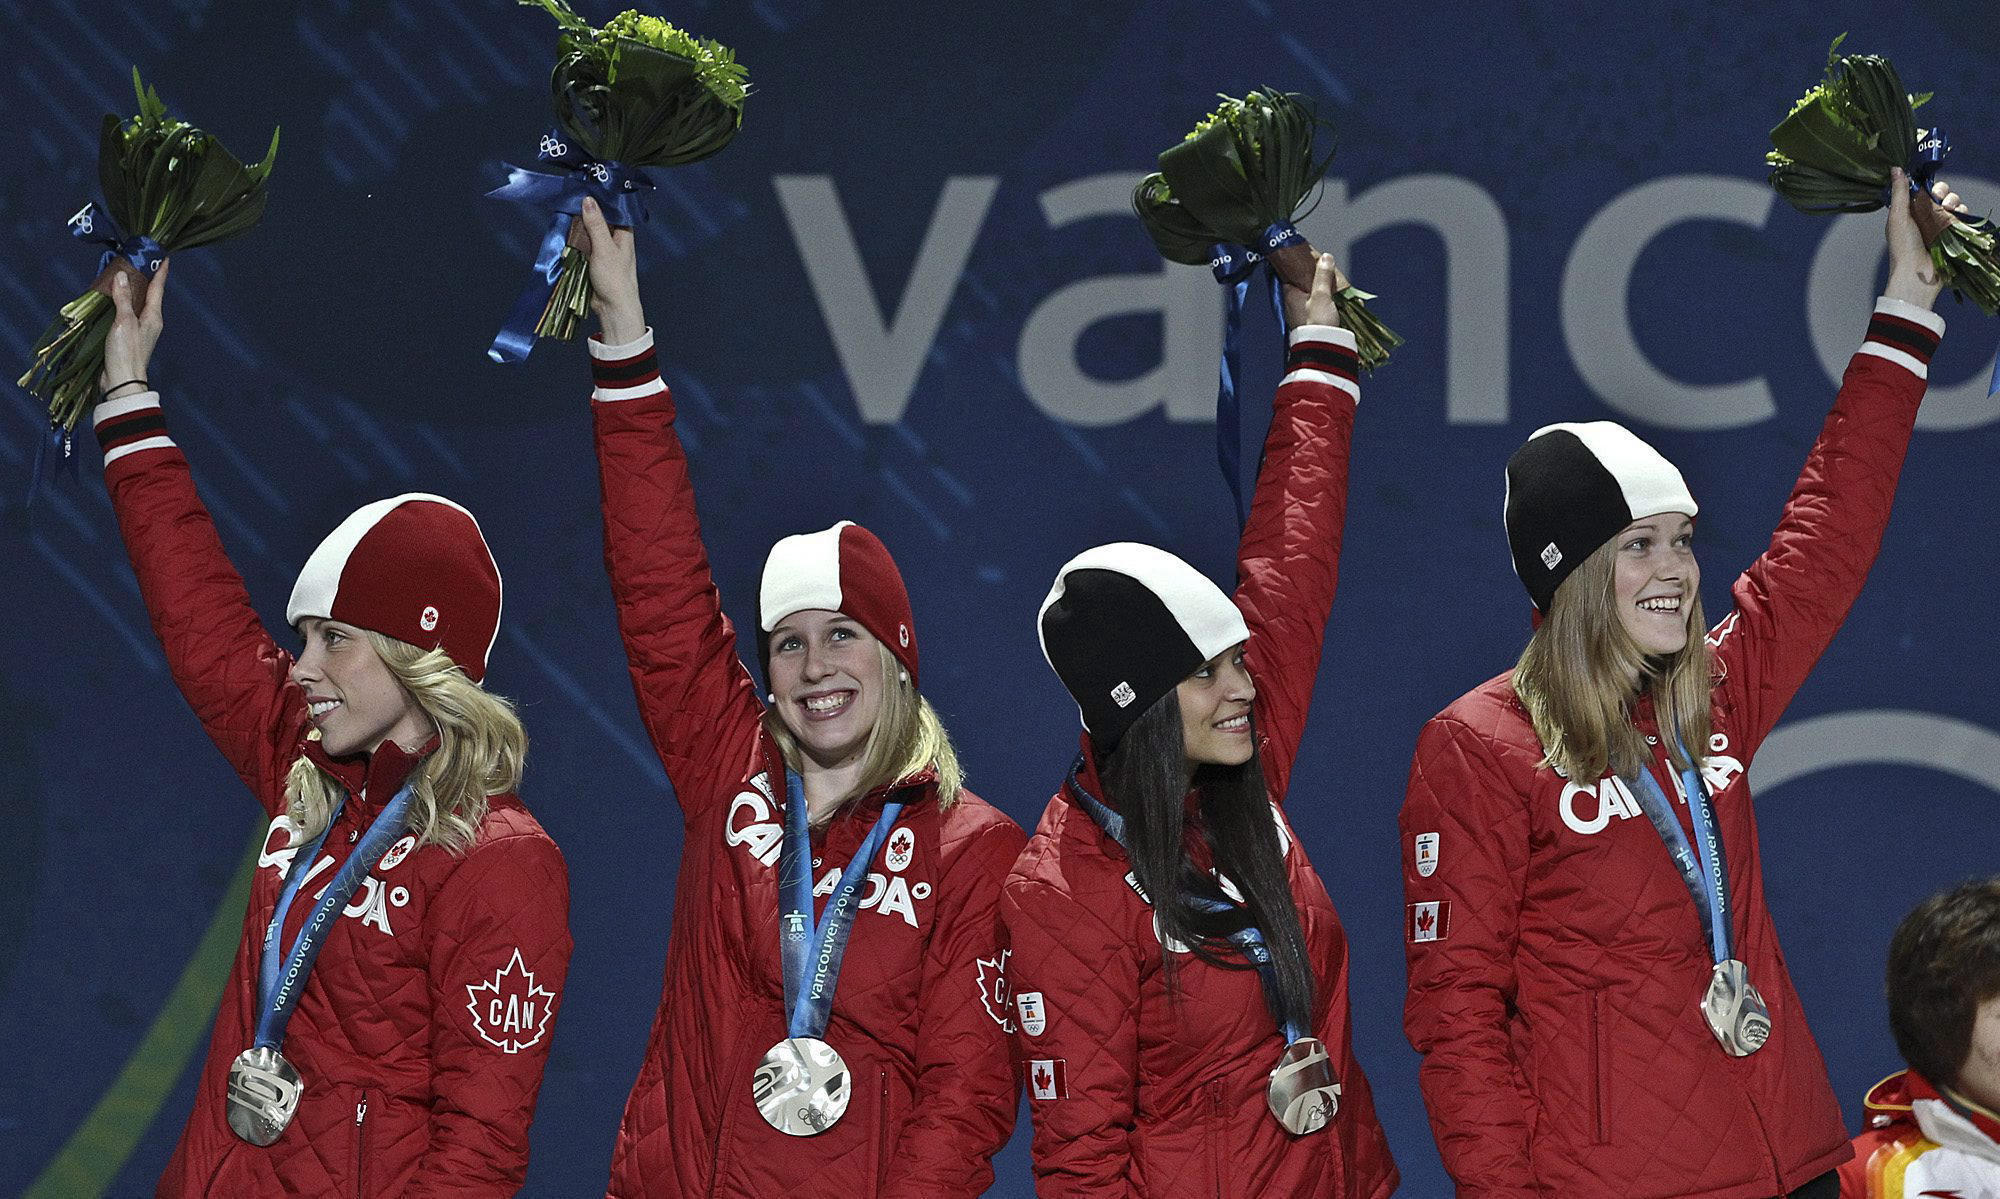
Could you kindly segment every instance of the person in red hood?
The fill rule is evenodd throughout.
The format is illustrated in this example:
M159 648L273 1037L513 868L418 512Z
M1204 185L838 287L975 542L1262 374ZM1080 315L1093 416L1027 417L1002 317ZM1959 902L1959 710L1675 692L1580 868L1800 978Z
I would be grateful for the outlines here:
M164 263L137 303L126 275L117 276L95 430L104 451L106 485L145 601L174 679L210 736L272 818L191 1115L158 1190L160 1196L488 1197L514 1195L526 1175L529 1129L569 959L566 867L555 845L516 796L527 740L509 702L481 687L501 612L501 577L475 520L442 497L410 493L364 506L341 523L307 559L286 611L304 646L294 658L265 631L221 545L145 374L163 325Z
M1906 916L1891 940L1885 987L1892 1033L1908 1068L1875 1085L1864 1100L1868 1129L1853 1139L1855 1157L1840 1168L1840 1199L1898 1199L1939 1196L1949 1199L2000 1199L2000 877L1965 884L1929 898Z
M1505 522L1515 568L1538 609L1538 625L1515 669L1481 685L1428 722L1419 737L1401 816L1408 976L1405 1022L1438 1146L1461 1199L1613 1194L1625 1199L1759 1199L1787 1195L1830 1196L1849 1146L1825 1070L1787 971L1765 899L1746 768L1857 597L1878 548L1942 323L1930 310L1940 285L1900 175L1891 186L1888 283L1767 551L1732 586L1733 611L1704 637L1692 496L1677 469L1638 437L1610 421L1545 427L1508 461ZM1925 198L1916 200L1931 223L1951 220Z
M1302 734L1335 589L1358 374L1353 334L1338 327L1332 258L1322 256L1311 293L1288 288L1289 370L1278 390L1260 478L1239 551L1240 584L1233 599L1175 555L1124 542L1086 550L1063 567L1039 616L1043 652L1081 710L1082 751L1008 878L1004 902L1021 1053L1027 1060L1038 1194L1054 1197L1269 1195L1383 1199L1399 1179L1351 1041L1346 940L1331 900L1280 810Z
M778 541L765 562L757 604L757 644L768 692L760 699L720 605L701 538L689 469L639 298L631 230L612 230L588 200L582 217L602 334L589 342L597 386L593 397L608 569L641 714L673 787L685 828L661 1006L619 1133L608 1194L617 1197L802 1195L926 1199L979 1195L993 1179L991 1160L1012 1130L1018 1095L1007 1035L1006 964L997 909L1001 881L1024 840L1020 827L968 791L946 730L920 688L918 641L906 587L885 546L852 522Z

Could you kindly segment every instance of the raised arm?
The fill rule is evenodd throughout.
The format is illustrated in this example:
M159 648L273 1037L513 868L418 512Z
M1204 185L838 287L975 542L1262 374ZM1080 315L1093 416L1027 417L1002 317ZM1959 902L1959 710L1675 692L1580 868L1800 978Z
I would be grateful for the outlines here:
M148 613L174 680L203 727L244 782L272 814L284 811L283 785L308 717L303 694L288 678L292 660L265 630L194 486L186 459L166 432L159 394L146 379L150 358L163 328L162 310L168 270L164 262L139 297L122 271L113 278L114 321L107 338L100 387L109 393L92 417L104 453L105 481Z
M1755 746L1769 732L1845 619L1877 555L1927 379L1928 365L1943 333L1943 322L1930 310L1942 285L1911 211L1911 195L1899 176L1892 183L1887 232L1891 268L1885 294L1876 302L1863 342L1850 362L1839 393L1791 495L1768 549L1732 587L1733 608L1708 637L1722 667L1721 702L1733 712L1746 745ZM1926 221L1943 221L1945 212L1964 210L1959 198L1939 183L1940 207L1921 200Z
M1289 325L1288 370L1278 389L1255 495L1239 551L1239 584L1234 597L1252 633L1245 654L1258 690L1256 714L1265 745L1264 768L1272 795L1282 797L1306 720L1336 586L1345 512L1350 444L1359 390L1354 334L1341 327L1333 297L1339 274L1330 255L1321 255L1311 294L1285 287Z
M998 816L955 856L937 885L936 928L925 953L915 1095L909 1117L897 1133L897 1145L890 1157L880 1199L971 1199L984 1193L995 1177L990 1159L1006 1143L1016 1116L1018 1092L1008 1027L1012 1016L1005 978L1004 932L999 912L1002 883L1025 841L1020 828Z
M752 748L762 710L751 678L737 656L732 626L723 614L701 537L687 459L673 430L674 404L660 374L639 297L631 230L610 230L593 201L586 200L582 219L589 236L590 274L603 333L589 343L596 386L593 399L607 565L633 684L644 723L686 812L687 797L706 794L709 775L738 770Z
M1540 1194L1529 1159L1530 1130L1536 1106L1512 1050L1519 920L1526 886L1530 832L1526 806L1505 780L1488 744L1468 726L1440 716L1421 732L1399 821L1404 856L1405 934L1408 975L1404 1024L1410 1044L1421 1055L1420 1084L1439 1151L1462 1199L1529 1199ZM1450 847L1428 877L1415 869L1413 839L1428 833Z

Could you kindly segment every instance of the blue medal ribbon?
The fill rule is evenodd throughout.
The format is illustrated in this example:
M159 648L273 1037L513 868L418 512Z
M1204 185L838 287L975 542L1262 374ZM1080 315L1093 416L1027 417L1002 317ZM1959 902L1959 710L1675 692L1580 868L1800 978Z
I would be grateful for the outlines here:
M1259 267L1266 268L1270 301L1282 342L1286 329L1280 280L1268 267L1268 252L1306 241L1289 222L1277 222L1265 228L1260 249L1228 243L1215 243L1209 265L1217 282L1227 287L1223 350L1219 370L1216 428L1218 464L1233 496L1240 527L1247 524L1248 499L1242 479L1240 434L1241 408L1239 393L1242 321L1251 282Z
M654 186L644 172L615 161L598 161L566 141L562 129L553 129L540 140L537 162L554 164L560 171L537 171L508 164L509 182L487 193L488 197L516 201L552 211L550 223L537 249L534 281L521 294L488 351L489 358L502 364L526 361L536 339L534 331L553 294L569 232L586 196L596 199L610 225L634 226L650 218L640 193Z
M813 920L813 885L807 806L803 781L797 773L788 770L785 821L779 865L780 941L788 1038L822 1038L830 1021L832 1001L852 925L859 908L858 894L871 862L881 848L904 805L900 802L886 802L875 824L842 873L818 923Z
M1276 997L1279 992L1274 963L1262 930L1252 924L1225 935L1226 939L1239 950L1257 971L1268 1005L1278 1020L1287 1045L1296 1043L1308 1034L1296 1020L1277 1012ZM1069 791L1109 838L1129 852L1123 816L1084 789L1079 776L1084 761L1080 756L1072 766L1067 782ZM1217 898L1195 894L1188 897L1191 905L1204 912L1222 914L1242 911L1239 906Z
M281 932L291 907L316 861L321 847L344 807L344 794L319 835L292 858L285 881L264 938L259 967L258 990L259 1012L253 1047L278 1049L314 964L337 915L394 840L406 831L414 784L406 784L376 817L327 887L288 952L280 953Z
M1679 772L1697 835L1692 846L1663 791L1649 769L1639 770L1636 798L1666 846L1706 928L1706 937L1715 964L1734 958L1726 859L1713 807L1696 765ZM1692 764L1695 760L1682 749L1682 753Z

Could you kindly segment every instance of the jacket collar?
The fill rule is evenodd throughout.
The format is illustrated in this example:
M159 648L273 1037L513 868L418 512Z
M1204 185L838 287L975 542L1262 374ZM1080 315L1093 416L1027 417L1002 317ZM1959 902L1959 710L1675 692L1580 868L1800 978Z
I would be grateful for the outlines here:
M415 752L407 751L391 739L387 739L371 754L354 754L335 758L323 749L317 729L311 729L303 745L302 754L317 767L333 777L351 795L359 797L372 806L384 805L407 780L421 762L440 747L441 738L435 735Z
M2000 1162L2000 1116L1945 1091L1914 1070L1905 1070L1882 1080L1870 1089L1863 1102L1867 1124L1874 1129L1913 1123L1927 1139L1943 1147L1955 1149L1985 1160Z

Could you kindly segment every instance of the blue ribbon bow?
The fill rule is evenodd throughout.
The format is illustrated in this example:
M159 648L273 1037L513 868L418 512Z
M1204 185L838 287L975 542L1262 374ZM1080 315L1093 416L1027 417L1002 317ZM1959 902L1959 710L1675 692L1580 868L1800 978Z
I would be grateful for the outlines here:
M1247 524L1247 497L1241 476L1240 409L1239 392L1242 320L1250 284L1259 267L1266 268L1271 306L1282 338L1286 330L1281 281L1268 267L1268 253L1287 246L1304 243L1306 239L1288 222L1276 222L1265 229L1259 249L1221 242L1213 246L1210 267L1218 283L1230 288L1225 319L1224 344L1219 370L1216 428L1218 464L1231 491L1241 527Z
M509 182L487 193L489 197L520 202L551 210L551 221L537 250L534 281L522 293L488 351L489 358L502 364L526 361L536 339L535 329L553 294L570 229L586 195L596 200L611 225L633 226L650 218L639 193L654 186L644 172L615 161L598 161L565 140L563 131L555 128L541 138L536 161L561 167L557 172L531 170L508 164Z
M165 248L149 236L125 237L114 218L92 200L67 221L72 237L108 247L100 258L98 269L100 273L116 259L123 259L146 277L155 274L166 256Z

